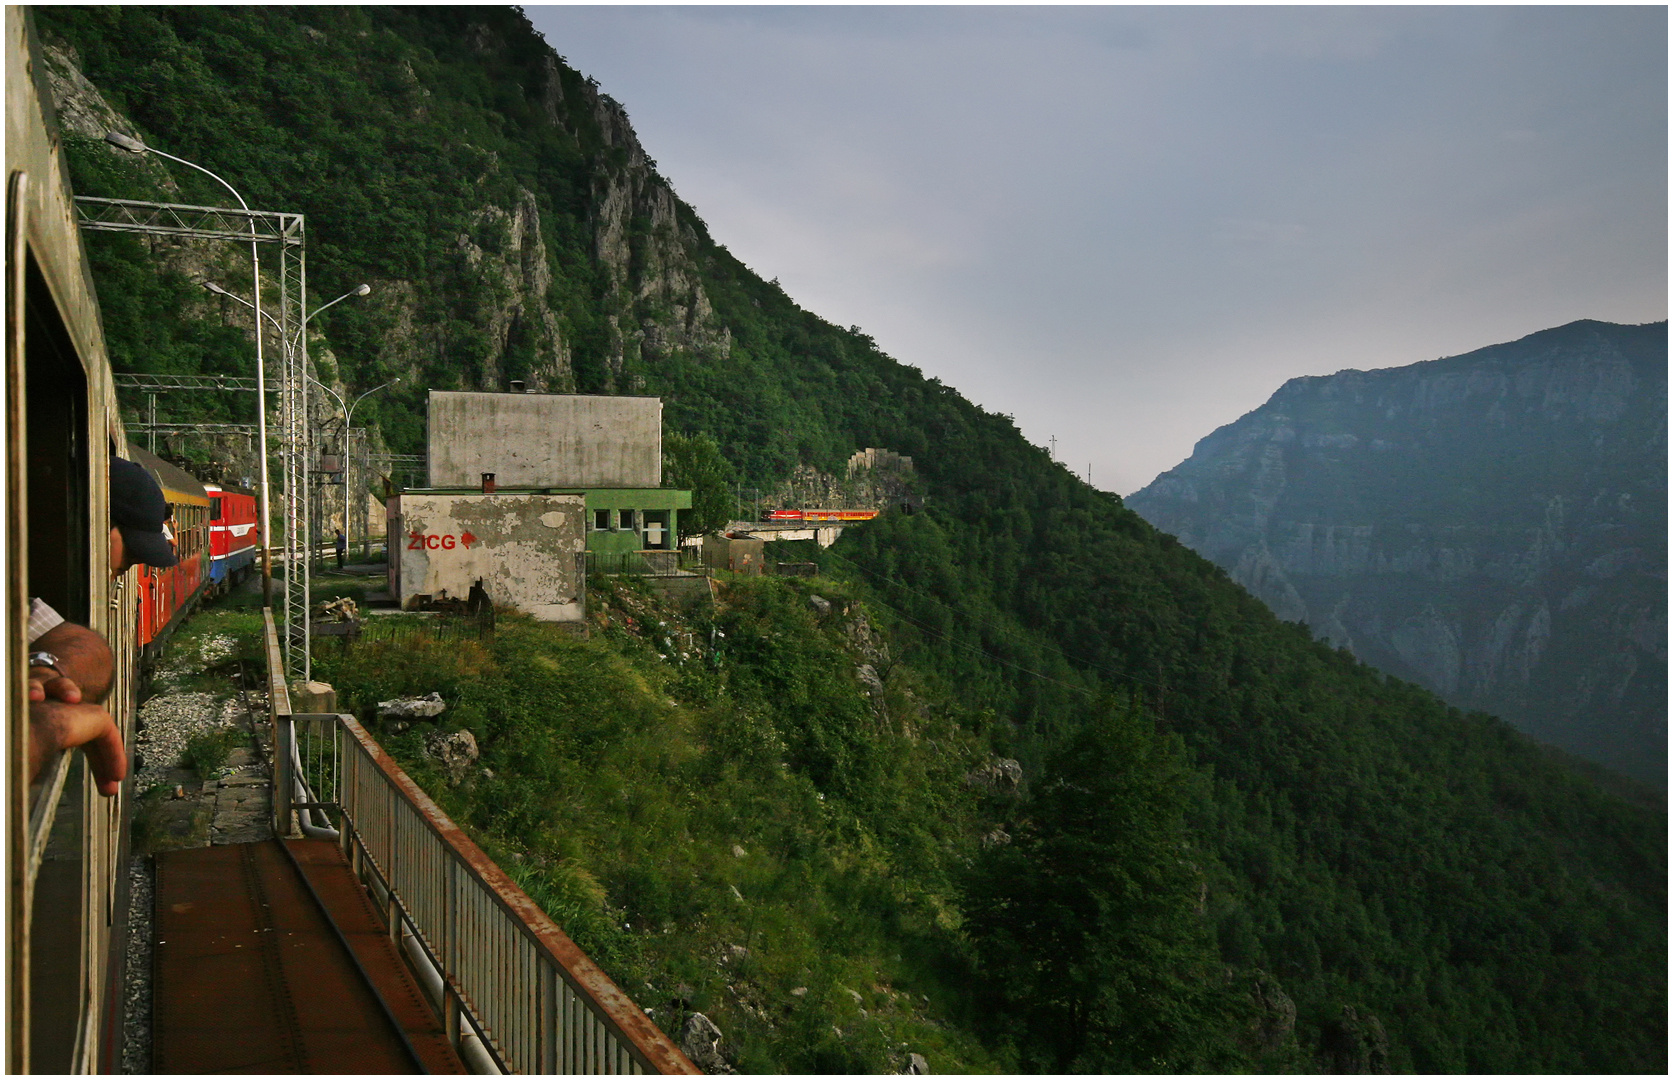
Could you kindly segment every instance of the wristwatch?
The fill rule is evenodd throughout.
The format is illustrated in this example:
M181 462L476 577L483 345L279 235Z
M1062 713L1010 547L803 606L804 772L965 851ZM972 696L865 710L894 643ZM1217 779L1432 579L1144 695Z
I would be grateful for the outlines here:
M29 654L29 664L30 668L43 667L51 669L63 677L64 673L59 666L59 659L55 654L45 651L34 651Z

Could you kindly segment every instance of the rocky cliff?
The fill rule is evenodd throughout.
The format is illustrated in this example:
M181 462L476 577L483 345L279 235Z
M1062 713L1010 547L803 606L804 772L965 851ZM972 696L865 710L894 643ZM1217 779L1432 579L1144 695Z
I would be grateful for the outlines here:
M1393 675L1425 685L1455 704L1496 714L1541 739L1645 781L1666 783L1667 325L1626 326L1582 321L1460 356L1399 368L1293 379L1260 408L1200 440L1190 458L1126 500L1129 507L1228 571L1284 619L1306 621L1315 633Z
M371 282L371 295L312 328L349 344L349 363L323 376L345 393L400 377L408 384L496 390L518 378L539 392L644 393L647 375L658 361L725 359L732 343L699 278L702 223L678 198L641 146L623 107L537 40L514 9L461 10L432 18L419 13L314 8L301 19L215 16L205 24L158 11L133 54L85 56L58 33L84 33L117 16L45 21L51 85L82 193L180 201L226 198L216 187L182 193L172 168L152 158L131 156L101 143L106 130L122 131L212 163L256 204L304 213L308 219L310 282L329 295L339 283ZM270 192L271 170L248 161L195 112L180 113L168 102L172 93L208 94L218 67L239 70L232 58L217 53L230 32L255 33L286 56L261 78L246 76L227 106L272 144L274 156L306 163ZM164 245L163 264L195 281L240 266L238 251L185 252L185 245ZM485 70L503 77L505 115L488 127L455 100L463 87L476 94ZM315 86L320 68L350 75L355 97ZM157 71L194 85L161 86Z

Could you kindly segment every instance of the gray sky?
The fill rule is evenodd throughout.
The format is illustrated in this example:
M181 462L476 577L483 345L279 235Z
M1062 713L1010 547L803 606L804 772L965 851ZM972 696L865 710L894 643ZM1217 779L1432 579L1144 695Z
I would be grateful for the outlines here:
M1127 495L1189 455L1195 440L1257 406L1291 376L1414 363L1497 343L1580 318L1639 323L1667 318L1667 17L1665 8L749 8L527 7L552 47L625 106L646 150L720 243L815 314L871 333L883 350L1015 420L1036 445L1056 435L1059 459L1100 487Z

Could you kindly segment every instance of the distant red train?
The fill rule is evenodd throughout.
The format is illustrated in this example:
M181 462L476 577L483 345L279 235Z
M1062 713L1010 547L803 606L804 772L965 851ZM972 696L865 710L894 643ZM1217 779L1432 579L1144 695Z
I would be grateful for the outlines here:
M258 545L255 494L241 489L202 483L181 469L130 443L128 457L150 472L161 487L170 510L169 528L173 535L179 563L163 570L141 564L135 571L138 593L137 643L148 662L176 628L203 598L225 592L252 572Z
M787 509L772 511L767 515L767 520L772 521L843 522L872 520L879 512L874 510Z

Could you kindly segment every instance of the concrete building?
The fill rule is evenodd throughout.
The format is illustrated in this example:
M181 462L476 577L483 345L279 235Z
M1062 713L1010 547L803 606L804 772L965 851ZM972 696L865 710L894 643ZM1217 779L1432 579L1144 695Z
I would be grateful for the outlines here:
M542 621L576 622L585 618L585 498L579 494L402 491L387 503L390 537L388 570L390 591L405 606L411 606L419 596L465 598L478 579L495 604L520 610Z
M702 544L702 559L705 566L753 576L761 575L764 571L764 542L761 538L739 534L726 533L705 535Z
M428 404L429 484L431 488L478 488L483 473L493 473L499 488L657 489L661 487L661 403L660 398L438 391L431 390Z
M582 552L614 557L639 552L666 552L668 561L677 558L679 513L692 507L692 493L661 488L661 401L656 398L434 391L429 394L428 489L403 491L388 502L391 592L406 607L419 595L463 596L478 577L497 605L508 605L548 621L579 621L585 618L585 569Z
M620 554L637 551L675 551L678 546L678 514L692 507L691 491L654 488L595 488L584 491L588 513L587 549L602 554Z

